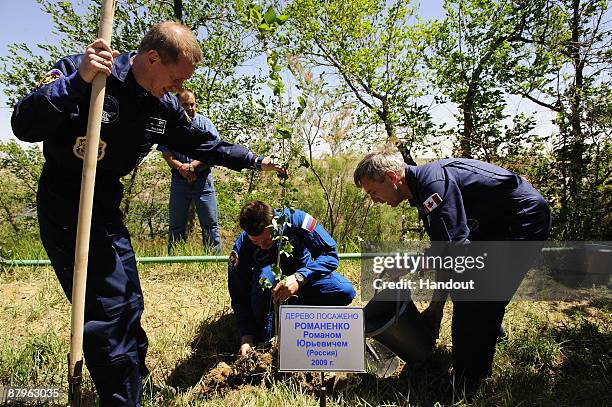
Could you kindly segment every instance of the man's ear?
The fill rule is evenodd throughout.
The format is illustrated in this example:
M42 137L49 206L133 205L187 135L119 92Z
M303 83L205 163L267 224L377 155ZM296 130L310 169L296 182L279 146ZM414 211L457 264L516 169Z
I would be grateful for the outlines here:
M393 184L396 184L399 178L397 174L393 171L386 171L385 173L386 175L390 180Z
M146 53L149 64L153 64L158 61L161 61L161 58L159 54L156 50L150 50Z

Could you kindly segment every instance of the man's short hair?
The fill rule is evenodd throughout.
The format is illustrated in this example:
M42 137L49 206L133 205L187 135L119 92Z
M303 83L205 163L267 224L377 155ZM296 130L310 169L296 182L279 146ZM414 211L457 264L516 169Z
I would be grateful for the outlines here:
M241 228L250 236L259 236L264 230L267 227L272 223L272 219L274 215L274 209L269 205L261 201L251 201L242 207L239 217L239 223Z
M176 95L179 99L186 96L190 94L193 95L195 99L195 95L191 90L187 89L182 89L181 91L176 94Z
M202 52L199 44L195 36L191 30L185 26L179 23L171 21L167 21L153 25L143 38L139 46L138 53L145 53L150 50L154 50L158 52L163 64L174 64L178 62L180 56L182 56L188 61L194 65L199 64L202 60Z
M354 171L354 181L356 186L361 187L361 180L365 177L377 182L383 182L387 172L390 171L394 172L399 175L404 169L404 161L400 153L388 150L383 150L376 152L370 153L361 160Z

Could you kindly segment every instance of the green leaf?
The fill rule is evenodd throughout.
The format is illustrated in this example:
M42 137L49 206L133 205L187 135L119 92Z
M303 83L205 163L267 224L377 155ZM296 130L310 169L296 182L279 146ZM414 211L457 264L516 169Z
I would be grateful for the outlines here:
M282 251L287 254L289 255L292 254L294 248L292 244L287 241L288 242L283 243L283 246Z
M279 25L281 25L285 23L289 17L288 15L282 14L277 16L276 21Z
M258 109L266 111L266 106L264 102L261 100L257 100L255 103L255 107Z
M280 135L282 139L291 139L292 135L292 134L291 130L285 127L277 126L276 128L276 132Z
M262 23L264 24L259 24L259 26L258 27L260 31L264 31L268 32L272 31L272 30L268 24Z
M302 108L302 109L306 108L307 104L307 103L306 99L302 96L300 94L297 99L299 104Z
M264 277L260 277L259 280L259 284L262 289L263 290L272 288L272 284L268 279Z
M275 277L275 281L277 281L281 280L282 276L282 271L279 265L277 264L273 264L272 266L272 270Z
M300 159L300 163L299 167L310 168L310 163L306 157L305 156L301 156Z
M271 24L276 21L277 18L276 13L272 5L267 10L263 17L265 21L267 24Z
M251 4L250 6L249 4L249 19L250 19L252 23L256 24L260 22L262 18L261 13L259 6L255 4Z

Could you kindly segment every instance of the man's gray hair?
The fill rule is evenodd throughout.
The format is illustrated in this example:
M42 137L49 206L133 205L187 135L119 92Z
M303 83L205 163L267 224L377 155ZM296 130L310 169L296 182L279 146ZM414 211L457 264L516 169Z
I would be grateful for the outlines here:
M399 175L404 171L405 163L400 153L393 152L393 151L384 150L382 151L370 153L361 160L354 171L354 181L356 186L361 187L361 180L365 177L378 182L384 181L387 172L390 171L394 172Z

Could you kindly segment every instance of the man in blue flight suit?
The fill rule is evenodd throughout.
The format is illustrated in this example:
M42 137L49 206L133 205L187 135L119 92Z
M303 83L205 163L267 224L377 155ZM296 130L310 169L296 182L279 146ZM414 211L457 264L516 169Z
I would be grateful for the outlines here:
M366 192L374 202L386 203L394 208L405 200L417 208L431 241L456 242L455 248L464 246L471 241L545 241L549 236L551 221L549 206L538 191L521 177L505 169L478 160L450 158L419 166L406 165L399 154L383 151L369 154L359 163L354 173L355 184ZM472 393L483 379L491 375L492 363L496 342L506 307L522 278L539 252L538 244L530 253L523 251L524 245L516 249L517 245L504 245L504 260L515 263L518 280L512 287L497 287L506 291L502 301L474 301L472 297L453 292L453 316L452 320L453 366L455 376L460 380L468 393ZM445 301L449 293L442 290L434 290L430 306L422 312L437 334L439 330ZM484 276L490 281L502 276Z
M269 205L260 201L252 201L242 208L239 217L239 222L243 231L238 237L231 253L228 268L228 287L241 341L239 352L241 356L251 351L256 343L266 342L271 338L273 322L272 303L281 304L291 298L291 304L310 305L348 305L355 296L355 291L350 282L335 271L339 263L336 247L336 243L323 227L309 214L298 209L293 210L285 209L281 212L277 212ZM276 263L279 249L279 241L273 239L271 227L274 216L284 217L286 224L283 233L293 247L291 256L281 255L281 269L286 280L277 283L271 290L262 288L262 278L273 284L275 280L271 266Z
M137 52L120 54L112 49L106 41L98 39L88 46L84 55L69 56L62 59L44 76L37 88L18 103L12 115L12 131L21 141L42 142L45 162L38 186L37 205L41 239L65 294L71 299L76 232L84 148L92 80L99 71L107 76L92 218L88 266L83 349L87 366L99 394L102 406L140 406L142 388L141 380L147 373L145 358L148 342L140 321L144 303L133 249L119 207L124 192L120 177L127 175L157 142L206 163L221 165L238 171L244 168L284 171L265 157L257 156L244 147L219 140L213 142L213 135L191 125L176 97L170 94L181 89L183 82L190 78L196 66L202 59L201 49L193 33L185 26L172 22L164 22L152 27L144 37Z
M186 241L189 206L194 203L202 231L202 238L204 247L214 250L215 254L220 254L220 239L219 235L216 197L212 174L210 166L178 152L159 145L158 147L171 170L171 180L169 206L168 251L169 255L174 244L179 241ZM180 103L191 120L192 126L200 128L212 135L215 141L220 139L217 129L209 119L202 115L196 113L195 95L190 91L185 89L177 95Z

